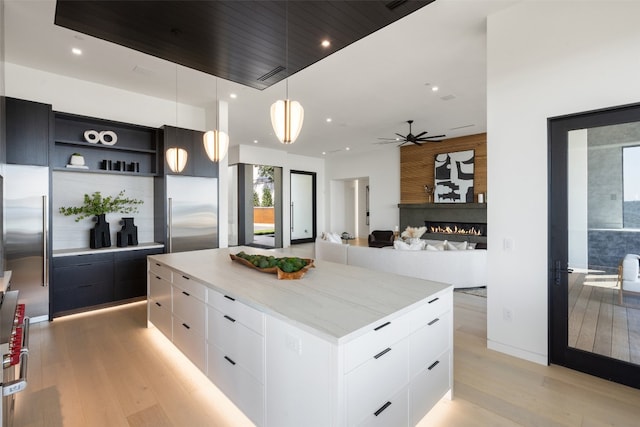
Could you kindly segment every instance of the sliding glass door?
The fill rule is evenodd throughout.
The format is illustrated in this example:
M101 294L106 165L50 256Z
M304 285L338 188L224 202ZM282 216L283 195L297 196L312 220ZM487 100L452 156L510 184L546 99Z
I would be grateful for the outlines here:
M316 236L316 174L312 172L295 171L291 171L290 176L291 189L290 216L290 224L291 244L313 242Z

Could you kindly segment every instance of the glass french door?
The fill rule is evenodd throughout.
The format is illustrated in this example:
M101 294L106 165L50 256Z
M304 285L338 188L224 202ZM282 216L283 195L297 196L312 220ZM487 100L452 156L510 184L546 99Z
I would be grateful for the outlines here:
M640 388L640 188L640 104L583 113L549 119L549 228L550 362L562 365L634 387Z
M290 192L291 196L290 213L290 238L292 244L313 242L316 236L316 174L313 172L293 171L293 169L290 174Z

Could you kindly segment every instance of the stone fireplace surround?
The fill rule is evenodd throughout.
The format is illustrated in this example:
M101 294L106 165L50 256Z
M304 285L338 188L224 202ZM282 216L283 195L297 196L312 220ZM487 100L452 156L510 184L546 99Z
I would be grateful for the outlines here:
M468 223L485 224L485 231L487 222L486 203L425 203L421 204L399 204L399 218L400 222L399 227L401 233L407 226L418 227L425 225L425 221L448 223ZM423 238L428 239L459 241L465 241L486 244L487 240L486 232L483 236L457 234L435 233L426 232Z

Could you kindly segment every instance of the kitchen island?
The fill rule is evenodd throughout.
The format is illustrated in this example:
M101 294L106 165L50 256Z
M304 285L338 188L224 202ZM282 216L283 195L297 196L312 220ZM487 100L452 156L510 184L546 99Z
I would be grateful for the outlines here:
M148 256L148 321L162 332L232 400L258 426L350 426L360 425L405 426L416 425L441 397L452 394L452 286L318 260L301 280L278 280L275 274L266 274L232 261L228 254L241 251L279 256L272 252L240 247Z

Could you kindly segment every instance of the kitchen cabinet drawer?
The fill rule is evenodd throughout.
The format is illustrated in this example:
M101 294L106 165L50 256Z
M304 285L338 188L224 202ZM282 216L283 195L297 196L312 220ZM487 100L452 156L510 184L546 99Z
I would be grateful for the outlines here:
M201 371L206 372L206 364L205 349L206 347L204 329L190 324L173 315L173 341L177 348L185 354Z
M149 321L168 338L171 340L173 339L172 328L172 318L170 306L162 302L152 299L148 299Z
M252 420L257 426L264 425L264 386L251 375L231 357L215 345L208 345L208 376L225 395L236 404L240 410Z
M441 355L435 360L416 377L411 382L409 388L409 410L411 425L416 425L424 416L451 388L450 378L451 360L451 353L448 351Z
M408 357L408 339L404 339L374 355L364 364L347 374L345 378L347 401L347 415L348 425L354 425L371 413L375 412L386 400L390 396L408 383L407 361Z
M231 358L261 383L264 383L264 338L253 330L236 321L230 316L222 313L212 307L208 307L207 313L208 323L208 342L215 345L223 350L227 356Z
M173 274L173 284L178 287L183 291L196 298L204 302L206 299L206 286L194 279L187 275L184 275L174 271Z
M171 310L171 284L167 281L158 276L151 274L149 276L149 298L154 300L160 302Z
M212 289L207 289L208 303L209 304L224 314L228 315L239 322L261 335L264 335L264 317L263 313L243 303L237 301L232 296L224 295Z
M172 289L172 306L173 314L189 325L205 332L206 316L206 311L205 304L187 292L175 286Z
M385 401L371 414L360 423L359 422L358 427L394 427L409 426L408 413L407 409L408 403L408 395L407 388L405 387Z
M147 292L147 255L151 255L160 253L162 249L148 249L146 250L134 250L114 253L114 298L116 301L145 296Z
M422 306L410 313L410 334L421 328L424 325L430 322L441 314L453 310L453 298L451 290L446 292L442 293L435 297L429 299L428 303L422 305Z
M346 343L344 356L345 358L345 372L349 372L356 367L401 339L408 335L409 325L409 315L404 315L388 321L383 321L372 327L372 329L364 335Z
M409 337L409 378L413 377L433 362L438 355L451 348L451 312L445 312L436 317Z
M171 269L156 261L149 260L149 270L152 274L160 277L166 280L171 284L173 280L173 273Z

